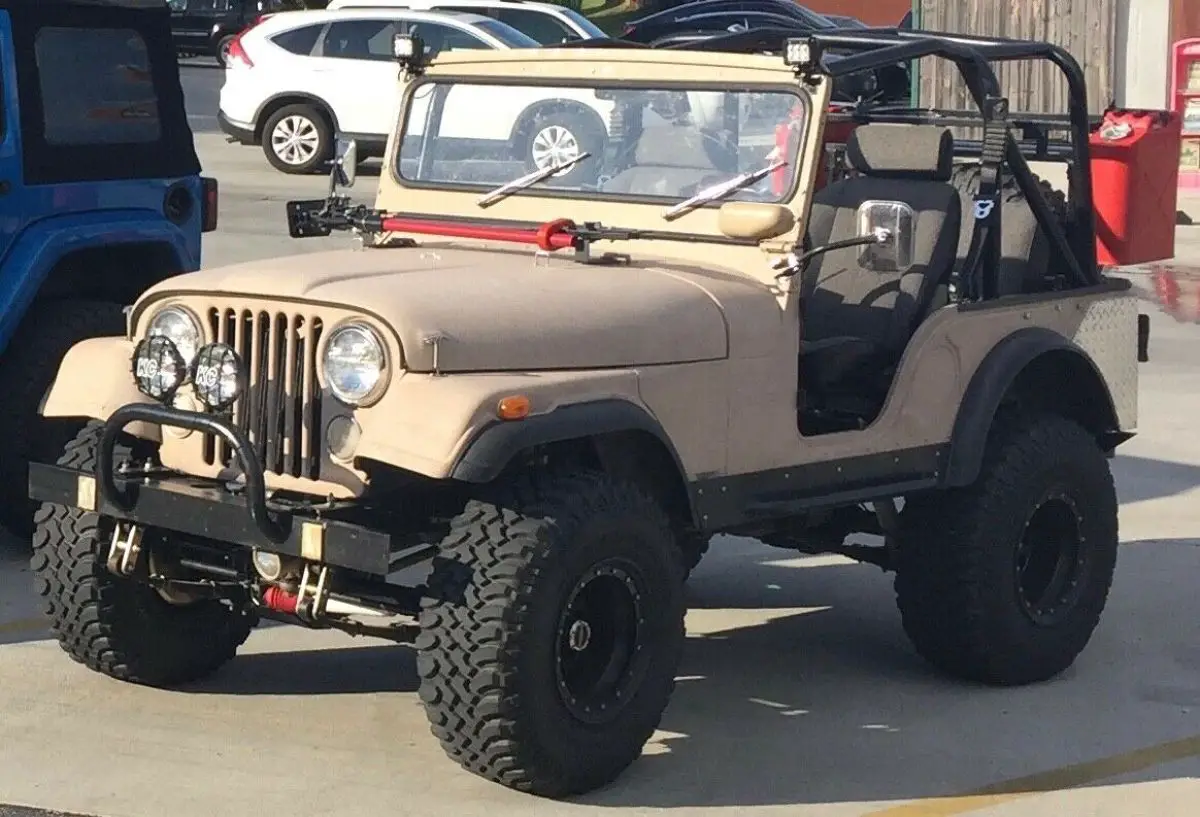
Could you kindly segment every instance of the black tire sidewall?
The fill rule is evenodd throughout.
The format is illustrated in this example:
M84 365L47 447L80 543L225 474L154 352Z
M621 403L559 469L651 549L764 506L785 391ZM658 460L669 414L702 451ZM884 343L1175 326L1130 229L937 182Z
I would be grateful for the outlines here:
M1105 606L1115 570L1119 540L1116 492L1106 457L1087 430L1062 417L1048 415L1016 421L1000 429L976 486L917 500L907 518L895 587L906 630L920 653L942 669L971 680L1004 685L1016 685L1047 680L1068 668L1088 643ZM1085 559L1084 571L1074 578L1083 584L1069 612L1052 624L1036 624L1022 607L1017 584L1016 557L1028 520L1043 500L1055 495L1066 496L1074 506Z
M670 696L678 657L675 626L683 603L678 561L672 558L673 540L664 540L661 529L648 519L625 513L607 518L593 518L574 535L573 547L560 549L543 568L546 578L532 595L532 611L524 637L528 646L521 655L518 685L523 699L545 703L532 711L529 722L536 744L559 748L555 753L563 756L584 747L588 756L568 759L572 765L591 762L600 765L629 763L631 736L653 731L659 721L664 700ZM639 670L641 677L633 697L625 703L618 720L595 726L580 722L566 709L557 686L555 671L555 644L561 614L575 582L594 566L612 558L628 569L633 568L642 587L641 611L647 624L641 642L647 656Z
M986 563L990 576L994 577L995 593L985 596L987 616L998 624L1004 621L1005 643L1024 644L1040 653L1050 649L1057 651L1071 646L1059 642L1074 642L1083 628L1089 633L1104 606L1116 559L1116 532L1095 503L1108 492L1103 473L1076 460L1054 462L1046 469L1028 474L1025 480L1018 482L1008 503L1012 513L993 529L990 541L980 551L990 557ZM1076 577L1083 588L1063 626L1038 626L1022 609L1017 585L1013 575L1018 546L1024 535L1026 525L1036 509L1055 496L1064 496L1070 500L1078 514L1079 531L1086 554L1083 569ZM1047 642L1044 649L1036 649L1043 642ZM1045 661L1047 656L1039 655L1037 660Z
M218 64L223 68L227 66L226 53L231 45L236 39L236 35L227 35L222 37L217 41L214 52L214 58Z
M5 395L5 403L0 409L0 428L10 443L0 467L0 520L16 534L24 536L32 531L32 513L37 504L28 498L27 487L28 461L53 462L64 446L85 424L82 420L66 418L46 418L39 415L39 404L55 379L61 362L70 349L83 340L95 337L122 334L126 325L120 305L98 301L61 301L36 304L29 310L0 360L0 387Z
M202 679L233 658L238 647L246 640L255 622L246 610L235 610L209 598L183 606L169 604L150 585L110 573L106 565L113 519L79 509L43 502L37 513L31 566L47 617L63 650L75 660L97 672L128 682L165 687ZM90 420L66 447L57 465L87 472L94 470L104 423ZM147 530L143 546L152 548L155 541L170 534L162 531ZM118 456L136 442L126 435L118 445Z
M669 701L684 640L684 570L669 517L652 499L636 487L587 468L517 475L485 489L481 498L470 500L452 524L428 582L430 591L422 605L421 633L417 640L420 693L431 727L447 754L473 773L515 789L547 797L561 797L587 792L614 779L641 754ZM561 615L574 588L593 566L622 559L625 572L637 572L642 586L641 612L649 630L645 673L616 717L604 724L584 723L568 710L559 692L555 651Z
M262 135L262 148L269 163L277 170L292 175L303 175L310 174L322 168L331 159L333 148L333 130L326 116L315 106L300 104L284 106L270 115L264 124ZM309 119L315 126L320 141L312 159L300 165L289 164L276 154L273 147L272 134L278 123L291 116L299 116Z

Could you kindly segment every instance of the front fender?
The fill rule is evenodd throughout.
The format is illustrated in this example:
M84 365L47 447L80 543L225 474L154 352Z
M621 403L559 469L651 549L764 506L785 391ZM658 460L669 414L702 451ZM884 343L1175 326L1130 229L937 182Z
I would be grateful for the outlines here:
M117 408L130 403L154 404L152 399L138 391L130 370L134 342L118 337L103 337L85 340L72 347L62 360L55 378L43 399L39 414L45 417L107 420ZM160 426L133 422L126 430L132 435L161 443Z
M37 221L23 231L5 255L0 270L0 352L5 348L43 283L60 260L74 252L95 247L140 243L159 243L169 245L175 253L180 269L187 271L199 268L200 259L183 228L165 219L160 212L142 209L124 209L58 216Z
M484 481L505 464L497 460L509 449L491 451L481 460L484 448L476 448L482 440L525 440L517 427L544 427L544 420L562 407L597 401L624 402L649 417L639 395L636 374L622 369L597 371L520 374L459 374L439 376L405 373L392 383L382 400L374 406L356 411L354 416L362 430L354 458L374 460L436 479L462 479L475 482ZM516 395L528 397L532 409L526 419L500 422L496 408L503 398Z

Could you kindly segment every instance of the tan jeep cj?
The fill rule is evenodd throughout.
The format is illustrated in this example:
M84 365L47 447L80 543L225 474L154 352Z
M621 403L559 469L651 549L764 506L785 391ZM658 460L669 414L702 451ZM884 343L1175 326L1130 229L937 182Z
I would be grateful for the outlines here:
M44 403L44 415L79 419L81 431L56 462L32 468L30 495L40 502L33 560L41 595L64 650L95 671L136 683L173 686L217 671L263 618L414 642L427 718L448 754L472 772L516 789L559 798L615 780L661 723L685 640L684 580L718 533L740 534L805 553L836 552L895 571L900 617L917 651L945 673L994 684L1021 685L1061 673L1085 647L1105 605L1118 548L1117 503L1107 457L1136 429L1138 365L1149 335L1126 281L1100 274L1093 240L1087 119L1021 120L1007 110L987 60L1056 56L1070 72L1079 66L1050 46L893 32L833 32L783 44L777 56L607 45L443 54L430 62L419 39L397 37L397 115L373 207L350 200L357 148L339 143L327 200L288 203L288 227L295 238L344 230L359 237L344 249L216 268L174 278L143 293L129 315L127 335L83 342L69 352ZM837 76L923 55L953 59L979 94L980 142L966 143L913 110L864 110L844 149L849 166L818 188L831 86ZM1064 128L1075 195L1064 204L1031 174L1014 129Z

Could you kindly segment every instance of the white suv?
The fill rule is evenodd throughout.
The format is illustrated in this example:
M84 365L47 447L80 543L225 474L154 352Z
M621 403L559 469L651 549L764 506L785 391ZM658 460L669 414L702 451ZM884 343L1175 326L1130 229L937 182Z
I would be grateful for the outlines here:
M357 139L363 156L381 155L396 118L395 102L379 89L394 87L397 73L392 44L395 33L420 36L428 56L459 49L498 49L539 47L539 43L502 22L476 14L417 11L383 7L373 10L307 10L274 15L243 31L230 47L217 118L224 133L244 144L261 145L272 166L286 173L311 173L331 157L335 132Z
M425 11L469 12L486 16L511 26L544 45L553 45L572 40L606 38L606 34L583 15L569 8L548 3L531 2L527 0L329 0L328 10L398 8Z

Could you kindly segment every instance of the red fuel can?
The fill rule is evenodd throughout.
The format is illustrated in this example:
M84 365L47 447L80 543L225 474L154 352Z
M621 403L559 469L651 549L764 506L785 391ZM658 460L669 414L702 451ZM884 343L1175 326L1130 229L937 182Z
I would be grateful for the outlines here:
M1091 168L1096 227L1097 262L1101 265L1131 265L1172 258L1175 253L1175 233L1182 120L1176 112L1110 109L1090 136Z

